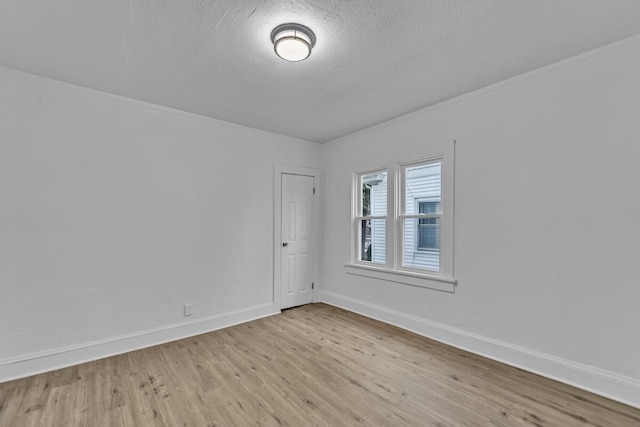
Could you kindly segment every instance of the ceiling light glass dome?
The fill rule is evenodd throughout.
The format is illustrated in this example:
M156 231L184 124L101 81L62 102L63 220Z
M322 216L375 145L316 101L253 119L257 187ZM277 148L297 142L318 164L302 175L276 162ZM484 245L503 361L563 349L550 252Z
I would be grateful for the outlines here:
M289 23L277 26L271 33L271 39L274 45L275 53L281 58L288 61L295 62L301 61L309 57L312 49L315 45L316 40L315 35L312 30L307 27L300 24Z

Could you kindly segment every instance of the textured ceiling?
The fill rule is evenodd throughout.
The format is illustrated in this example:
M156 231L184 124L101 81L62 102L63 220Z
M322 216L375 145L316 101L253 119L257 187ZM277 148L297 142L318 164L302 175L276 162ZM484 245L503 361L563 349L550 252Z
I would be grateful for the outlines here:
M304 139L323 142L608 43L640 33L640 1L634 0L157 0L1 0L0 5L0 65L104 91ZM311 27L317 35L317 45L308 61L290 64L275 56L269 37L274 26L291 20Z

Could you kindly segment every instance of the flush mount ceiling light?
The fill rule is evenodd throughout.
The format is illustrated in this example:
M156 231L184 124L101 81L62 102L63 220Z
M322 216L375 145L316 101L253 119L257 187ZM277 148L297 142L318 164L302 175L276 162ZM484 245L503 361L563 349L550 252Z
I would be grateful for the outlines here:
M307 27L300 24L290 23L277 26L271 33L271 39L274 45L275 53L282 59L293 62L301 61L309 57L311 50L315 45L316 39L315 35L312 30Z

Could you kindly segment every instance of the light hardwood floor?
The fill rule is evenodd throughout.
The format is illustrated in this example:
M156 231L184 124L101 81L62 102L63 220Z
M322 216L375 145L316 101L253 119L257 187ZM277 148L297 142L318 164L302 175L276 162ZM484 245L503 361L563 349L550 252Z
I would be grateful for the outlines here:
M403 330L323 304L314 304L285 311L279 315L194 337L37 376L0 384L0 426L353 426L636 426L640 426L640 410L441 344Z

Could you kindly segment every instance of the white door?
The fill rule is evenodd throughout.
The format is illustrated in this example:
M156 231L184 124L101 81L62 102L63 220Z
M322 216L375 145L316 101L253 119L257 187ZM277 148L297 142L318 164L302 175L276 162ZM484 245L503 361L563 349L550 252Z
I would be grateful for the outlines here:
M310 303L312 302L313 261L314 187L314 178L310 176L283 174L281 182L282 187L281 214L281 305L282 309Z

